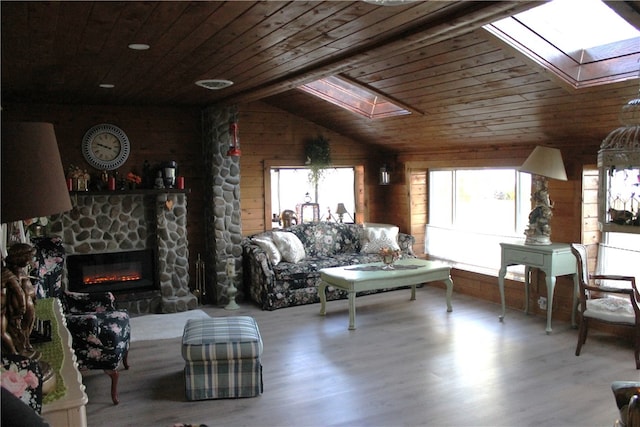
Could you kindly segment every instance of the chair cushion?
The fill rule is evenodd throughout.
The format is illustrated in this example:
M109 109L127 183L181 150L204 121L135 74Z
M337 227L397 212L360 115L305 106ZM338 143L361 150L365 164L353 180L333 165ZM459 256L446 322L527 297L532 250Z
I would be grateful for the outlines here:
M635 315L630 300L617 297L607 297L603 298L587 300L584 316L611 322L631 324L635 324Z
M189 319L185 326L182 341L182 355L185 361L203 361L249 359L259 358L263 352L262 342L257 324L253 318L248 316L234 316L230 317L221 317L194 319Z

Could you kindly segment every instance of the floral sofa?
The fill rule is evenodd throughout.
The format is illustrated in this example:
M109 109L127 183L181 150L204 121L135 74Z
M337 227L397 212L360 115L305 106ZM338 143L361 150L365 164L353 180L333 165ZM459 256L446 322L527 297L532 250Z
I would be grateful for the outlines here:
M319 302L318 290L321 268L368 263L381 261L380 249L391 248L397 250L401 257L415 257L412 247L415 241L414 236L398 232L398 227L384 224L351 224L324 222L299 224L280 231L270 231L246 237L242 240L243 254L243 275L246 294L264 310L273 310L281 308ZM333 300L347 297L347 293L328 286L327 291L327 300Z

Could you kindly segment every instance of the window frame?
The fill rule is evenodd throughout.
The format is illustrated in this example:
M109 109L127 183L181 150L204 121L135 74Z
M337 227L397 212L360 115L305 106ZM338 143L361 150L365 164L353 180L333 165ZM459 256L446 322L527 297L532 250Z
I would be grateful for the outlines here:
M499 242L515 242L524 240L524 232L528 223L528 215L530 211L531 178L529 174L518 171L516 167L456 167L454 168L428 168L427 173L428 180L427 221L425 228L425 235L424 250L429 258L443 260L459 268L481 273L497 275L501 263ZM458 186L456 172L469 171L512 171L514 175L514 229L506 233L474 231L470 231L468 227L460 227L460 224L456 224L456 190ZM454 251L462 258L454 259L455 255L449 256L450 251L446 250L435 254L429 253L430 239L435 234L441 234L449 236L453 239L462 235L467 236L467 242L484 240L493 241L492 248L493 252L489 255L491 262L474 263L469 261L462 251ZM441 172L444 171L451 171L451 190L449 207L451 218L449 224L432 224L431 219L435 208L433 203L438 203L433 199L432 182L432 172ZM525 268L516 268L514 277L521 277Z
M264 227L265 231L272 229L272 207L271 202L272 198L271 183L271 170L274 168L294 168L299 169L308 167L303 164L296 164L290 161L273 159L274 160L264 160L263 165L264 199ZM364 179L365 169L363 164L334 164L330 168L354 168L354 174L355 222L360 223L364 222L365 212L365 192Z

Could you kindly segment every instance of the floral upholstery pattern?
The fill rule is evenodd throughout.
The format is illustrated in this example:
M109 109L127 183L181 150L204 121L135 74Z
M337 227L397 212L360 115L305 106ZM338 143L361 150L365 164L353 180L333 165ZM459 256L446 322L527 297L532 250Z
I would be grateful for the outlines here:
M2 387L26 404L39 414L42 408L42 373L38 362L24 356L7 354L2 356L2 364L0 367L0 382Z
M294 233L304 245L306 257L297 263L282 261L275 266L261 247L252 241L253 238L270 237L272 232L268 231L260 234L244 238L242 243L244 264L243 276L248 295L264 310L273 310L286 307L319 302L318 289L321 269L331 267L368 263L381 261L380 254L368 254L361 252L363 245L363 227L359 224L321 222L319 223L305 223L293 226L285 230ZM401 251L401 257L415 257L412 249L415 239L410 234L398 233L398 241ZM327 286L327 300L346 298L348 293Z
M79 293L62 290L61 281L65 258L65 252L60 237L33 238L32 242L36 250L36 266L31 272L32 280L37 293L37 298L56 297L60 299L69 331L72 337L72 344L80 369L104 369L112 381L111 393L114 404L118 404L117 387L118 373L117 369L121 363L128 369L127 359L130 341L130 324L128 311L116 309L114 296L111 292L99 293Z
M73 347L78 359L79 368L93 369L116 370L121 362L126 358L129 348L130 340L130 319L127 311L116 309L114 296L110 292L90 294L64 291L61 299L67 322L67 326L73 338Z
M59 297L61 292L61 281L65 258L65 252L63 247L61 238L57 237L36 237L31 239L32 244L36 250L36 256L34 266L30 274L33 277L32 282L35 288L37 298Z

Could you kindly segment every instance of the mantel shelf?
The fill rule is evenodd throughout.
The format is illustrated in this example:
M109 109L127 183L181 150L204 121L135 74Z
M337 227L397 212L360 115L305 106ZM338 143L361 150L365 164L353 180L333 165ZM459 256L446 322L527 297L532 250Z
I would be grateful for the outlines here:
M188 194L192 191L189 189L132 189L130 190L112 190L90 191L69 191L70 195L89 196L112 195L133 195L137 194L144 195L171 194L178 193Z

